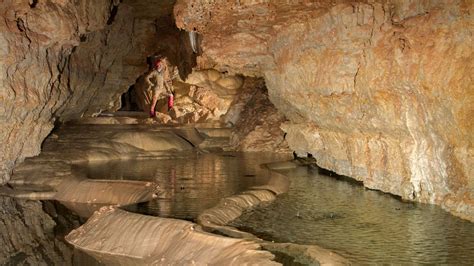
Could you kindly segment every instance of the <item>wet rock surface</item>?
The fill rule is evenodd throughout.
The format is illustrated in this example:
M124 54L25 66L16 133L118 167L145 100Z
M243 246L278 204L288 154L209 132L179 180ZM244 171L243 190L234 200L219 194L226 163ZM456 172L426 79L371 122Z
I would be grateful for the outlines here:
M72 250L63 242L55 236L54 231L55 223L52 218L45 213L40 202L4 197L0 196L0 247L0 264L5 265L46 265L50 264L61 265L70 265L72 260Z
M473 108L472 84L469 77L472 67L472 5L465 1L392 1L380 2L319 1L303 4L296 1L228 3L224 5L215 2L178 0L174 10L178 27L188 29L196 28L202 38L202 54L198 59L198 66L265 78L271 102L290 120L283 126L290 148L301 155L314 154L320 166L360 180L368 187L399 195L407 199L438 204L460 217L473 220L472 125L469 118Z
M0 13L5 19L0 22L0 55L1 60L0 71L2 108L0 117L2 126L0 133L1 145L1 165L0 182L6 182L10 178L11 170L15 164L20 162L26 157L37 155L42 142L53 128L53 123L59 119L64 121L85 116L94 116L106 110L116 111L120 106L120 95L135 83L136 78L147 70L146 57L161 50L166 50L168 58L184 73L189 73L193 60L193 54L186 34L181 32L174 27L170 14L174 1L162 1L152 4L141 1L121 1L101 0L97 1L34 1L30 6L27 2L5 1L0 4Z
M287 144L300 155L313 154L321 166L363 181L366 186L399 195L407 199L438 204L460 217L473 221L472 112L473 106L472 81L472 4L468 1L325 1L227 1L178 0L174 11L178 27L199 33L198 68L207 72L206 82L194 86L208 87L180 99L181 104L200 103L202 108L175 114L183 123L219 118L228 107L228 101L218 102L216 97L234 91L236 80L226 78L240 74L264 79L268 88L269 98L279 112L265 102L250 110L253 96L242 96L238 103L243 109L226 117L238 129L232 133L228 129L215 132L208 130L220 142L204 140L200 145L207 148L266 149L285 150ZM145 56L165 49L172 63L177 66L184 80L196 61L186 33L176 30L170 13L175 1L102 0L98 1L5 1L0 3L0 13L4 19L0 21L0 184L10 180L13 168L26 158L39 154L42 142L52 130L54 122L96 115L106 110L118 110L121 96L146 69ZM78 151L58 160L52 158L46 141L44 157L29 159L13 173L25 177L11 180L12 186L28 186L32 191L21 192L17 197L50 198L52 190L71 174L67 164L71 162L132 156L162 154L161 150L143 148L161 145L145 137L132 146L129 140L137 135L118 134L104 139L94 138L95 144L64 142L56 147L63 149L74 147ZM1 218L6 230L14 227L20 234L2 235L10 262L57 263L68 260L66 252L55 250L47 242L51 220L41 212L39 205L6 199L0 205L7 215ZM89 126L97 123L110 124L168 123L173 116L163 114L157 119L115 117L92 121ZM176 139L167 149L186 149L190 144ZM27 205L38 220L19 210ZM167 141L171 138L166 132L157 134ZM267 114L267 118L255 117L261 113ZM227 144L231 133L233 146Z
M76 247L92 255L105 264L138 264L142 265L149 264L217 264L238 265L247 264L270 265L280 265L272 261L273 255L268 252L259 250L259 245L250 241L238 240L210 234L205 232L198 226L190 222L135 214L115 209L103 208L92 217L85 225L69 234L65 239ZM101 242L96 239L103 239ZM127 228L126 232L122 228Z
M291 182L288 192L278 196L274 201L245 212L239 217L228 225L253 234L265 240L277 243L291 243L287 248L301 254L293 257L301 262L306 260L304 248L292 245L316 245L333 251L343 256L353 264L466 264L474 259L474 247L470 244L474 238L474 224L447 213L438 206L404 201L397 197L378 191L365 189L361 184L335 174L293 159L292 165L288 163L272 166L276 171L289 177Z
M112 160L125 162L129 158L163 160L182 157L192 161L191 153L222 149L222 145L212 144L216 141L229 141L231 131L211 124L203 124L196 127L134 124L143 120L138 116L134 119L126 119L122 116L116 116L113 121L109 115L65 124L55 131L43 145L43 151L39 156L27 159L16 168L9 183L13 188L1 187L0 195L33 200L55 200L81 217L90 219L65 239L97 260L92 261L75 250L72 263L114 263L126 261L140 264L155 263L191 263L220 262L270 264L276 264L271 253L260 250L260 244L251 240L241 240L242 234L236 232L237 239L208 234L197 228L195 224L178 220L166 219L120 210L117 217L109 219L100 212L93 214L97 210L112 211L112 206L138 211L133 205L147 202L159 196L159 213L172 215L173 206L168 202L181 194L175 192L177 181L182 183L176 175L183 174L180 170L172 167L171 174L174 178L171 184L166 184L167 177L159 175L155 177L157 171L165 173L165 169L154 170L151 176L141 176L136 180L120 180L94 179L88 179L84 172L77 170L89 163L106 162ZM284 193L288 185L288 179L278 175L269 173L268 169L260 169L254 162L264 159L261 155L258 160L247 158L253 163L246 168L248 178L261 180L242 196L230 197L222 201L222 205L208 210L203 217L214 217L210 219L198 219L208 229L214 230L212 224L224 228L228 222L241 215L243 211L256 205L260 202L267 202L275 199L276 194ZM153 237L154 246L146 241L139 242L151 248L149 252L144 249L139 249L147 254L139 257L137 250L124 246L116 237L123 238L128 234L138 239L143 239L139 232L149 235L138 220L150 220L144 224L156 223L161 235L159 244ZM77 222L70 222L67 217L63 218L49 203L45 205L48 212L59 224L64 236L64 230L78 228ZM228 182L223 172L228 168L221 159L215 162L210 172L203 173L213 180L217 178L218 182ZM196 197L197 193L181 184L182 196ZM50 232L57 224L48 216L42 212L43 218L50 222ZM68 255L59 254L66 260L71 260L71 251L65 249ZM101 231L107 235L98 242L98 234L95 230ZM196 228L186 234L179 226ZM234 202L236 212L227 210L230 202ZM274 157L289 158L290 154L275 154ZM122 226L132 223L138 231L128 230L129 226ZM170 247L175 247L176 254L171 251ZM6 221L13 219L10 213ZM241 162L234 159L228 163ZM100 246L89 247L94 243ZM197 248L202 251L194 253ZM219 219L223 222L215 224ZM237 156L227 153L231 157ZM167 205L171 209L166 211Z

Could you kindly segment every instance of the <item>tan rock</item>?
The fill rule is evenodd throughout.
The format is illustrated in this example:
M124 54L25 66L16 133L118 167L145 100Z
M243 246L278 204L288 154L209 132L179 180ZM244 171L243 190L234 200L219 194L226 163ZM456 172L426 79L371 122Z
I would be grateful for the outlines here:
M285 135L280 126L286 119L274 106L269 100L263 82L257 79L247 79L244 84L243 92L239 96L234 102L231 108L224 118L224 122L234 125L234 127L231 138L231 144L234 149L242 151L261 151L284 152L290 152L288 145L285 139Z
M315 1L302 4L296 0L276 3L248 1L223 5L214 2L181 0L175 6L176 25L181 28L196 28L203 40L201 46L203 53L198 60L199 67L254 76L264 77L272 103L291 121L284 126L290 147L301 154L312 153L321 166L363 181L366 186L399 195L407 199L438 204L464 218L474 220L472 200L474 196L472 134L474 126L470 118L474 109L474 97L472 83L472 19L473 5L463 1L389 1L383 2Z
M270 252L259 250L260 246L254 242L214 235L203 231L199 226L190 222L136 214L113 208L104 207L98 212L81 227L71 232L66 238L69 243L106 264L132 264L136 265L155 264L178 264L182 265L193 264L202 265L206 264L227 265L280 265L272 260L274 256Z
M120 108L120 97L147 68L146 57L160 50L169 51L171 60L184 74L191 69L193 62L193 54L187 42L182 41L187 35L174 28L173 21L169 15L172 9L172 2L164 2L158 5L146 1L112 0L84 1L15 1L7 0L0 3L0 13L3 18L0 22L0 112L0 163L0 184L9 179L12 168L26 157L38 155L42 141L52 130L54 121L58 119L65 121L85 116L96 116L106 110L114 111ZM178 47L174 44L178 42L183 43Z

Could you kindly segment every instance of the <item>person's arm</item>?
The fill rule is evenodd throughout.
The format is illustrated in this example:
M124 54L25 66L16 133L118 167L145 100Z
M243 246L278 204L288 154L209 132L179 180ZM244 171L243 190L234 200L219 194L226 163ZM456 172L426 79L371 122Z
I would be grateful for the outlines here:
M149 87L153 85L150 79L151 79L151 73L149 73L145 76L144 81L145 79L145 85L146 83L147 87Z

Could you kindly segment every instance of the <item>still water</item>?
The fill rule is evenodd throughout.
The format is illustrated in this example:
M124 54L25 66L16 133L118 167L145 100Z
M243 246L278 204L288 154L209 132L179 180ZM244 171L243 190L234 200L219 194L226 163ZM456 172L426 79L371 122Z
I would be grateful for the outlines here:
M91 163L76 166L75 170L88 178L95 179L109 179L154 181L159 185L162 191L157 199L149 202L126 207L129 211L150 215L192 220L201 212L216 205L222 198L237 194L252 186L266 184L269 177L268 170L261 168L260 164L287 159L292 156L285 154L263 153L246 153L226 152L224 153L202 154L191 154L185 157L168 158L164 159L128 160Z
M241 229L255 234L263 239L278 242L291 242L301 244L313 244L334 250L356 264L378 263L415 264L422 263L460 265L474 265L474 224L455 217L436 206L403 202L392 196L375 191L368 190L360 185L320 174L318 169L306 167L300 167L282 172L290 178L291 183L289 192L280 196L271 204L246 213L231 224Z

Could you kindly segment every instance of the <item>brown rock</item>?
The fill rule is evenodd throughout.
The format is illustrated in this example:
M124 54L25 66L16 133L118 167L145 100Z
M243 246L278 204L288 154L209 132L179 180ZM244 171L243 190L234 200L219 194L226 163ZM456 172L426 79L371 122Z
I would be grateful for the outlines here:
M269 100L267 92L262 81L257 79L247 79L244 84L243 92L237 99L227 114L224 120L227 123L235 124L231 137L231 144L234 149L242 151L262 151L285 152L290 152L288 145L284 137L284 133L280 127L283 122L287 121L285 117L279 112Z
M45 213L42 209L42 203L33 201L17 200L12 198L0 197L0 210L2 214L0 216L0 245L0 264L5 265L37 265L46 263L60 265L67 265L72 263L72 250L64 243L54 237L54 231L55 223L52 218Z
M178 27L187 29L196 28L203 40L201 46L203 53L198 62L200 67L264 77L271 101L291 121L284 126L290 147L301 154L311 153L316 157L320 166L363 181L366 186L399 195L407 199L438 204L464 218L474 220L472 200L474 195L473 153L472 149L474 124L470 120L474 109L474 96L472 86L472 19L473 5L465 1L389 1L385 3L337 1L317 1L305 4L295 1L273 3L253 1L225 4L199 0L189 1L177 1L174 11Z
M85 116L95 116L106 110L116 111L120 107L120 97L147 68L146 57L157 51L166 50L171 61L184 73L188 73L194 61L192 51L187 41L187 35L175 29L170 14L173 2L164 2L158 5L143 1L123 1L109 0L87 1L15 1L7 0L0 3L0 13L3 18L0 22L0 98L2 103L0 107L0 137L1 141L0 162L0 184L9 179L12 167L26 157L37 155L42 142L52 129L54 121L58 119L65 121ZM178 42L183 45L176 46Z

